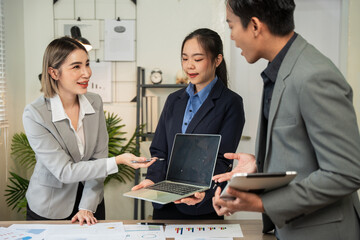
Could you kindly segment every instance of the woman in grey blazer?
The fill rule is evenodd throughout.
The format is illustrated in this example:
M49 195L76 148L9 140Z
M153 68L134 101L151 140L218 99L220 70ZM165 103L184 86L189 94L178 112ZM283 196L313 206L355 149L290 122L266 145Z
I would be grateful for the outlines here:
M26 106L23 116L24 128L31 146L35 153L36 163L26 195L28 204L27 209L27 220L66 219L82 223L93 224L99 219L105 219L105 209L103 197L103 184L105 177L118 171L117 164L125 164L134 168L147 167L154 163L132 163L133 160L146 161L144 157L137 157L132 154L127 153L108 159L108 137L102 101L99 95L92 93L87 93L87 88L91 73L87 51L79 42L67 37L62 37L51 42L44 53L41 83L41 91L45 94Z

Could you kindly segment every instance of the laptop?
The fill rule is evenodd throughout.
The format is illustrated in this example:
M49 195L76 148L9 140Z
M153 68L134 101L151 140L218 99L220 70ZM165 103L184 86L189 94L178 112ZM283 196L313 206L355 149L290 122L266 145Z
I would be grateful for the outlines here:
M221 139L221 135L207 134L176 134L172 148L165 180L145 188L125 193L122 195L129 197L136 198L161 204L166 204L192 195L196 192L201 192L210 188L217 158Z

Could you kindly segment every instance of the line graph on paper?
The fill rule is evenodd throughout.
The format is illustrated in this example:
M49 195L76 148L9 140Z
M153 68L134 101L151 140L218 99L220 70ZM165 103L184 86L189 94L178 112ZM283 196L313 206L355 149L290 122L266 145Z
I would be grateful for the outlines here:
M243 235L239 224L219 224L217 225L167 225L165 229L165 236L171 238L180 237L242 237Z

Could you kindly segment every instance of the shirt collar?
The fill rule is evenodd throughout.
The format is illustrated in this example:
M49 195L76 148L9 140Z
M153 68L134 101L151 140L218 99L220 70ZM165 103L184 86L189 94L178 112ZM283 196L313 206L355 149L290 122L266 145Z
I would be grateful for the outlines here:
M198 96L201 102L204 102L208 96L210 92L215 84L217 82L218 78L216 75L215 78L206 86L199 92L198 91L195 95L194 92L194 84L190 83L186 89L186 91L190 97Z
M267 67L261 74L264 80L264 75L272 82L274 83L275 82L281 65L286 55L292 44L298 35L295 31L294 34L289 40L287 43L282 49L276 56L272 62L269 62L268 66Z
M50 102L52 113L52 121L55 122L63 120L68 118L63 107L61 100L58 94L54 95L51 99L50 97ZM80 111L79 115L82 116L86 114L91 114L95 113L95 111L92 106L84 95L78 95L79 103L80 107Z
M83 95L78 95L80 106L80 111L83 111L84 115L87 114L91 114L95 113L95 111L90 103L87 98Z

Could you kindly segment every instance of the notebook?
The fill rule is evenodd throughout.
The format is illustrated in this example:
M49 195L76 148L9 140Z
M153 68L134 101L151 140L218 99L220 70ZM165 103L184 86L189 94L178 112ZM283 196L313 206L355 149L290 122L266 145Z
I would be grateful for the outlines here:
M169 203L194 194L196 192L201 192L210 188L214 171L221 139L221 135L209 134L176 134L175 136L165 180L148 187L134 191L132 191L122 194L125 196L149 201L161 204Z

